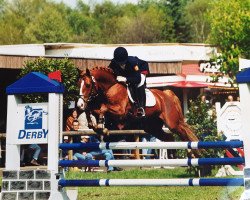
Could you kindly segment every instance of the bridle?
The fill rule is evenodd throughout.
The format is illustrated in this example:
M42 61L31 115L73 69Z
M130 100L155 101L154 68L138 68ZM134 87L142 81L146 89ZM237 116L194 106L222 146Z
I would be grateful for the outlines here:
M91 89L90 94L86 100L82 94L81 93L79 98L83 100L86 105L86 109L88 107L89 103L90 103L96 99L99 95L98 88L94 77L92 75L91 78ZM79 80L83 81L82 78ZM82 91L82 86L81 89Z

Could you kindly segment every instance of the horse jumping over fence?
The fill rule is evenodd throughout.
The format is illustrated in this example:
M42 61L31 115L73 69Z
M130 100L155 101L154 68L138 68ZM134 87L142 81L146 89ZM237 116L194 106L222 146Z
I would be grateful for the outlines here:
M80 86L80 97L78 101L78 106L87 112L94 111L99 114L98 128L104 128L103 124L103 120L106 113L112 116L112 120L123 122L127 119L132 119L136 120L133 110L134 106L129 99L126 84L118 83L115 75L111 69L103 67L95 67L90 70L88 69L80 74L79 86ZM179 99L171 90L162 91L157 89L150 89L156 100L156 105L145 108L146 115L146 119L140 119L143 125L143 129L147 132L155 136L162 141L168 141L173 138L162 130L163 125L166 125L172 133L177 133L182 141L198 141L198 139L184 119Z

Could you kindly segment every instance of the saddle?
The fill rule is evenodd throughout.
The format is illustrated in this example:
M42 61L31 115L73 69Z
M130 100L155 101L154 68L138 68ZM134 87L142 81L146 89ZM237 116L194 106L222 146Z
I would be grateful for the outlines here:
M155 96L153 94L148 88L145 89L146 97L146 105L144 106L148 107L152 107L155 106L156 102ZM133 104L137 102L133 99L135 99L135 94L131 91L130 90L128 86L127 90L129 99Z

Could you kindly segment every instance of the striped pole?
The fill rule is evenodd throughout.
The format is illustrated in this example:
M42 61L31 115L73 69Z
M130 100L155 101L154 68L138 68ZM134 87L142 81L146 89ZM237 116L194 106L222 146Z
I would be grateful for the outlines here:
M242 178L191 178L187 179L104 179L82 180L70 180L60 179L58 183L60 186L65 187L81 187L79 186L88 187L109 186L243 186L244 184L244 179Z
M237 158L206 158L190 159L192 158L184 159L176 159L158 160L154 159L140 160L63 160L59 161L59 166L64 167L88 167L86 166L93 167L111 167L109 166L118 167L152 167L157 166L161 167L168 166L189 166L210 165L225 165L240 164L244 163L244 158L240 157L235 157Z
M113 149L198 149L203 148L201 149L214 148L234 148L243 147L243 142L241 141L218 141L216 142L116 142L108 143L110 142L104 143L61 143L59 146L60 149L67 150L71 150L86 149L92 150Z

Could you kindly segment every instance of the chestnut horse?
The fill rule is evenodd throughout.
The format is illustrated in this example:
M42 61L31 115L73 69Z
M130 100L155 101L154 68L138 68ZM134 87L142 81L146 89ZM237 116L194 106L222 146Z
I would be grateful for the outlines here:
M81 98L78 101L78 106L82 109L86 109L86 111L96 111L99 115L98 127L104 128L102 119L108 112L110 117L112 115L112 120L116 120L122 122L129 118L136 119L135 115L133 114L134 106L129 99L126 84L118 83L116 80L116 76L111 69L103 67L96 67L90 70L88 68L85 72L81 72L79 82ZM165 133L162 128L165 124L172 133L177 133L182 141L198 141L198 138L193 133L190 127L184 120L184 118L178 97L170 90L163 91L156 89L151 89L151 91L155 97L156 101L156 105L145 108L146 116L144 119L140 119L143 125L142 129L163 141L169 141L169 134Z

